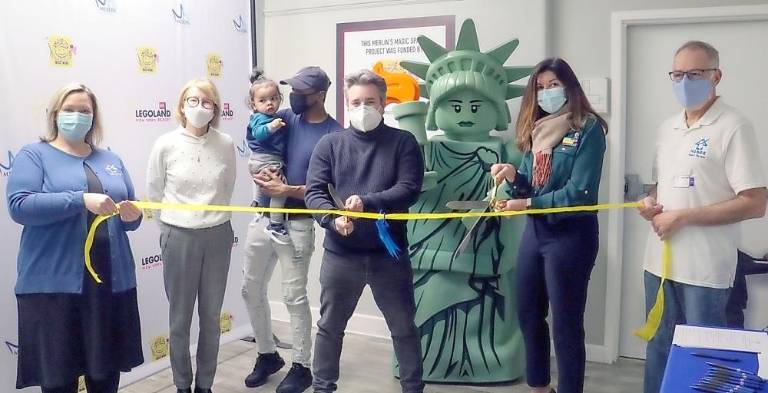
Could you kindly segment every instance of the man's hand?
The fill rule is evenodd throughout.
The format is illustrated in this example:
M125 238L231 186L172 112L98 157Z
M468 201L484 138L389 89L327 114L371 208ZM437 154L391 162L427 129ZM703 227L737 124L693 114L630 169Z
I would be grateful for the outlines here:
M253 180L261 189L264 193L271 197L287 197L291 189L283 182L279 169L265 168L257 173L252 175Z
M357 195L351 195L345 202L344 209L348 211L355 212L363 212L364 208L362 198Z
M491 166L490 174L495 180L499 185L503 179L510 183L514 182L517 172L515 166L511 164L502 163L500 164L495 164Z
M129 201L123 201L118 204L119 212L120 217L123 222L132 222L137 220L142 215L142 211L132 203Z
M336 231L343 236L348 236L354 230L354 226L353 222L349 218L344 216L339 216L334 221L334 226Z
M638 210L640 214L645 220L650 221L657 215L663 212L663 206L657 203L654 197L648 196L641 200L642 206L638 207Z
M652 223L654 230L661 240L667 240L679 229L686 225L686 215L684 210L671 210L673 211L662 212L655 215L652 219Z

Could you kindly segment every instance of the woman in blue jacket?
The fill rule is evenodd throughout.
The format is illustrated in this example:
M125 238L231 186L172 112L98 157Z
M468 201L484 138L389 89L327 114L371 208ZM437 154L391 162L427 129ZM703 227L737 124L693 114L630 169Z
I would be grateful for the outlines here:
M127 171L119 157L110 151L95 147L102 137L97 100L91 90L81 84L74 83L66 86L55 94L48 108L47 133L39 142L24 146L16 157L7 187L7 202L12 219L23 226L17 265L18 276L15 291L17 296L19 336L17 388L40 385L43 393L75 393L78 388L78 376L85 375L88 392L117 392L120 373L143 363L136 289L135 267L126 231L136 230L141 220L141 211L128 201L134 199L134 189ZM97 283L84 268L84 244L88 228L96 216L119 212L119 216L108 219L97 231L91 252L92 265L103 283Z
M558 388L561 393L583 392L585 352L583 319L587 295L587 286L598 250L598 224L596 214L591 212L529 216L518 253L517 294L519 304L518 316L526 350L527 381L533 393L544 393L553 391L550 387L550 335L547 317L550 304L552 309L553 340L558 368ZM517 210L588 205L596 205L606 142L607 124L592 108L570 66L562 59L555 58L542 61L534 69L524 93L517 123L517 146L525 155L518 170L510 164L495 164L490 171L497 181L505 179L509 186L509 192L515 199L499 202L497 210Z

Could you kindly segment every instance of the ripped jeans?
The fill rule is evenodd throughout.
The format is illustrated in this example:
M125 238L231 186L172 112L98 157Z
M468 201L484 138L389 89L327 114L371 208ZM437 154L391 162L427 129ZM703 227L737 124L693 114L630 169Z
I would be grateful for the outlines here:
M244 252L242 294L247 308L257 344L259 353L272 353L276 351L276 344L273 338L269 300L267 294L269 283L278 260L281 268L282 300L286 306L290 316L290 324L292 333L293 361L310 368L311 362L311 330L312 322L307 293L307 280L309 263L314 250L315 234L314 222L311 218L288 220L285 226L291 239L291 244L281 245L271 241L264 232L264 228L270 221L262 215L255 215L249 226Z

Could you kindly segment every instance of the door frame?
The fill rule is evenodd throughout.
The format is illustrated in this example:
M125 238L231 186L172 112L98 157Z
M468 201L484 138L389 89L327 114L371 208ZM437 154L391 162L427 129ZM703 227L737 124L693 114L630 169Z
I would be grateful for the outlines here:
M623 203L624 187L627 115L626 101L627 71L627 32L630 27L657 25L724 22L755 21L768 21L768 5L761 5L665 9L613 12L611 18L611 105L612 110L610 122L611 131L608 135L609 163L609 199L611 203ZM615 209L608 212L607 261L607 268L605 328L605 355L608 362L615 362L619 358L622 282L622 269L624 226L623 211Z

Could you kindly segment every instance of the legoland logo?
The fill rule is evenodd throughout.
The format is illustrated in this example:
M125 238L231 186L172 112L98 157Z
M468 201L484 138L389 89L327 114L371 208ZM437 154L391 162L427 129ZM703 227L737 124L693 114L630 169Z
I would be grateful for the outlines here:
M117 0L95 0L96 5L98 9L104 12L111 13L116 13L117 11L115 1Z
M171 10L173 14L174 19L177 23L185 25L189 25L190 23L186 8L186 1L180 1L177 7Z
M230 103L223 103L222 106L221 114L220 116L222 120L232 120L234 115L234 111L230 108Z
M155 361L165 358L169 355L169 337L166 335L160 335L150 339L149 344L151 350L152 356L152 360Z
M247 33L247 30L245 22L243 17L241 13L240 15L233 19L233 23L235 31L243 33Z
M165 101L159 101L157 109L136 109L135 113L135 117L137 122L162 122L169 121L171 117L171 112L167 105Z
M232 330L232 326L234 318L234 317L230 312L224 311L223 311L220 316L220 334L224 334L229 332Z
M138 69L140 73L151 74L155 74L157 71L159 57L155 48L151 47L138 47L137 51Z
M48 44L50 56L50 63L52 66L63 67L73 67L73 58L76 53L76 48L71 39L71 38L63 36L50 36L48 39Z
M10 175L13 165L14 160L14 156L13 152L9 150L8 152L7 150L7 161L0 161L0 173L3 177L7 177Z
M223 62L220 55L216 54L208 54L206 60L207 70L207 74L209 78L219 78L222 74Z
M162 256L159 253L154 255L141 258L141 270L152 270L163 266Z

